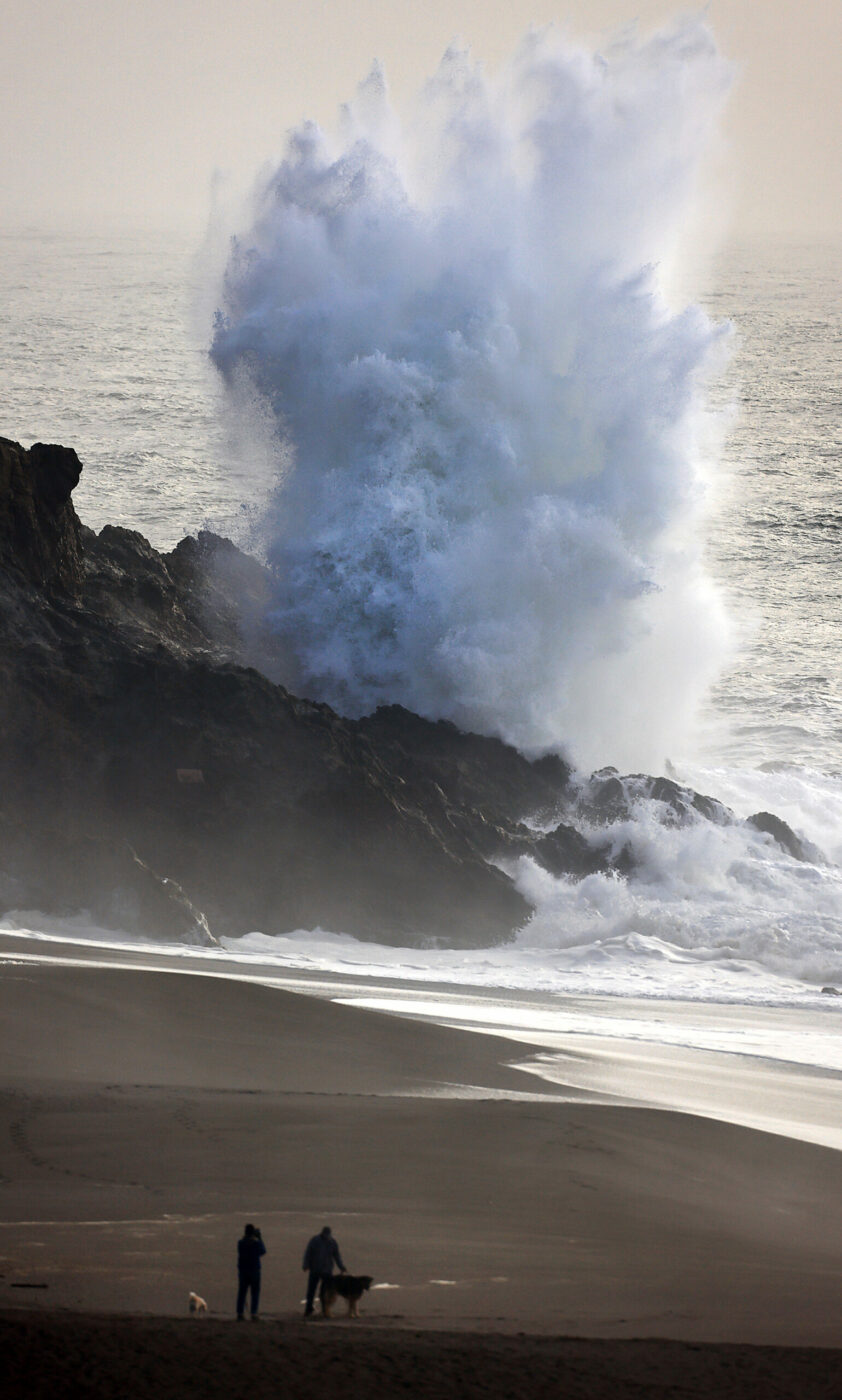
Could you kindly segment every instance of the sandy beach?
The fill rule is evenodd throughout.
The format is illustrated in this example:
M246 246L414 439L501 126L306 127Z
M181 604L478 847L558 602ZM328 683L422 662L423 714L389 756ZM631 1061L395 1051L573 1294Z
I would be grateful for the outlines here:
M57 1376L84 1342L122 1394L152 1394L152 1381L119 1379L129 1344L186 1366L188 1356L219 1357L218 1388L236 1357L250 1357L257 1373L280 1348L302 1383L326 1364L351 1366L360 1395L367 1366L382 1366L379 1394L514 1394L556 1394L562 1375L570 1395L832 1395L842 1391L842 1351L842 1336L842 1155L828 1147L688 1113L610 1103L512 1066L528 1054L505 1039L343 1005L257 983L156 969L15 958L16 941L6 938L0 989L3 1058L0 1181L4 1351L20 1360L20 1385L33 1395L33 1365ZM305 1239L325 1222L332 1224L350 1271L375 1276L358 1323L301 1323ZM260 1335L241 1338L233 1322L235 1242L246 1219L260 1224L267 1244ZM189 1289L208 1299L208 1323L185 1317Z

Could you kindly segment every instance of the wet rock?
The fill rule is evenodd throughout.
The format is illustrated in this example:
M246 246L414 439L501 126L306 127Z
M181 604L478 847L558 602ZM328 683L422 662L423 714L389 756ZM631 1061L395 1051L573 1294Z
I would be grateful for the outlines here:
M160 936L200 937L203 917L216 933L280 932L319 925L366 937L404 942L488 943L507 938L531 913L511 878L486 859L490 823L470 810L468 795L496 791L501 812L508 784L518 783L525 802L526 760L492 741L464 739L464 765L459 769L457 730L443 744L438 774L451 788L444 793L431 760L403 770L402 749L417 743L423 757L425 721L387 719L388 744L322 705L298 699L248 663L259 653L264 671L272 668L271 646L261 634L262 605L272 579L230 543L205 534L162 556L137 532L109 526L96 535L80 526L68 498L79 460L52 449L44 456L7 444L0 509L0 815L23 826L31 858L25 872L20 842L2 865L1 909L27 904L53 912L79 909ZM553 794L545 772L540 794Z
M79 524L70 498L82 467L72 450L38 445L29 451L0 439L0 912L26 906L66 913L84 910L108 926L199 942L258 929L270 934L318 926L388 943L479 946L508 939L533 913L514 881L519 860L526 855L557 877L576 879L601 871L627 875L635 866L628 832L610 829L634 818L645 802L659 822L736 821L726 808L671 779L602 770L583 782L558 754L532 760L498 739L474 735L392 705L354 722L275 683L285 661L266 622L274 579L261 564L207 531L162 555L135 531L107 525L98 535ZM779 820L760 813L754 821L791 851L798 839Z
M58 917L84 914L97 926L151 937L161 941L174 941L202 946L217 945L203 914L195 908L176 881L156 875L125 842L78 836L44 825L25 824L0 814L0 907L4 910L36 910Z
M577 810L587 820L602 825L632 820L643 803L659 804L653 816L665 826L682 826L701 818L722 825L734 823L734 815L718 800L697 792L668 777L654 777L644 774L622 776L612 767L595 772L581 790L578 797Z
M613 868L611 849L606 843L591 842L573 826L561 823L550 832L535 840L531 853L538 862L554 876L580 878L588 874Z
M749 817L746 824L756 830L770 835L780 848L787 852L793 859L801 861L811 861L821 858L815 847L799 838L784 820L771 813L763 811Z

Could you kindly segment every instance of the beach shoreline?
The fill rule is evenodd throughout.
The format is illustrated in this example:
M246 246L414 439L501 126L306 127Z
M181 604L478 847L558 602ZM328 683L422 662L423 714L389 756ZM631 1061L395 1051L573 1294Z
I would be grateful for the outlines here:
M261 1225L268 1248L262 1305L267 1318L291 1323L302 1310L302 1245L326 1219L334 1227L350 1270L375 1276L361 1309L366 1327L622 1339L656 1337L692 1343L838 1347L842 1336L842 1154L829 1148L695 1114L618 1102L523 1072L524 1048L509 1039L332 1002L257 982L91 963L13 959L7 948L0 986L3 1032L0 1281L5 1302L45 1317L58 1313L181 1317L193 1288L220 1319L233 1314L234 1244L247 1218Z
M801 1005L612 995L584 992L548 992L385 974L382 968L317 969L244 952L133 944L0 930L0 965L81 967L165 973L239 984L254 984L424 1025L492 1037L494 1062L518 1073L492 1085L488 1077L488 1054L482 1061L485 1078L477 1085L449 1075L432 1083L402 1084L400 1092L453 1097L554 1095L557 1099L664 1109L696 1114L842 1150L838 1087L842 1068L842 1004L819 995ZM453 1061L458 1064L467 1041L457 1038ZM475 1046L466 1063L475 1063Z

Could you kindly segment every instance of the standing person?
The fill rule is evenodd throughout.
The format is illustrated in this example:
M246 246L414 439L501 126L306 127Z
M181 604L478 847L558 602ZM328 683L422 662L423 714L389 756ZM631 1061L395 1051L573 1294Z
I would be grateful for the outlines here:
M238 1241L237 1250L238 1277L239 1281L237 1297L237 1319L243 1321L246 1296L250 1291L251 1311L251 1320L257 1321L261 1281L261 1258L267 1252L259 1230L252 1224L246 1224L243 1237Z
M309 1240L304 1253L302 1269L309 1272L305 1312L305 1317L312 1316L314 1311L314 1300L317 1288L323 1301L325 1281L331 1278L335 1262L341 1273L346 1272L337 1243L329 1226L324 1226L320 1232Z

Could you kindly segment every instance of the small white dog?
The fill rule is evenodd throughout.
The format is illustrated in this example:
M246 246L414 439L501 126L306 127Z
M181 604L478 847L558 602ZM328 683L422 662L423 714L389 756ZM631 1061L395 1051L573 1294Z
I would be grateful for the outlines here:
M189 1312L194 1315L207 1314L208 1310L206 1301L194 1292L189 1292Z

